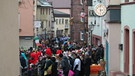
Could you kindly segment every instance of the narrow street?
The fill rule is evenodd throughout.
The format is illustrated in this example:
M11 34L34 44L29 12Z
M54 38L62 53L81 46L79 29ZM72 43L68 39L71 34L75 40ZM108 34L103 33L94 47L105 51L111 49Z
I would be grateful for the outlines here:
M20 49L20 56L21 72L22 76L49 76L71 76L98 76L96 75L106 76L105 71L104 51L104 49L102 45L96 47L92 46L87 46L87 44L79 42L74 42L70 41L70 38L66 37L64 38L54 38L47 40L38 40L39 42L38 44L36 40L35 46L36 45L33 49L33 47L30 47L28 50L23 48L22 46ZM49 68L52 64L52 66L49 70ZM47 71L50 70L50 72ZM72 74L74 75L69 75ZM36 39L37 41L37 38Z
M135 76L135 18L135 0L1 0L0 3L0 57L1 61L0 68L0 76Z

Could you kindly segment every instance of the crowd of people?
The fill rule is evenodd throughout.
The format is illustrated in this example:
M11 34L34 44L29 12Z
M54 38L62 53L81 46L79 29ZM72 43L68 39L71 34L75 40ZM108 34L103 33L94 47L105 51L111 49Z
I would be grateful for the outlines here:
M100 60L104 58L104 49L102 45L95 47L88 46L84 44L84 45L81 44L77 42L66 41L62 43L53 41L54 40L48 40L47 43L43 43L45 42L43 41L40 42L41 45L39 45L35 48L31 47L27 50L23 48L20 48L20 57L21 71L21 75L24 76L90 76L90 65L94 64L98 64Z

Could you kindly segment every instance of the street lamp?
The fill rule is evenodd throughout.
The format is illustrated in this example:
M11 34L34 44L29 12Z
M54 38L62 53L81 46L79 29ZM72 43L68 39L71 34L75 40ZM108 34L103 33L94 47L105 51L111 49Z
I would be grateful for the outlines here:
M89 34L90 44L92 47L92 36L94 28L95 25L91 22L91 24L89 26Z

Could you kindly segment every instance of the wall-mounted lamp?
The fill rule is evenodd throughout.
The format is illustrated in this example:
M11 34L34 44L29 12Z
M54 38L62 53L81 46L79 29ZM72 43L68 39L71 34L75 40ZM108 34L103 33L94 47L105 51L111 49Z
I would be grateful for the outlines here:
M119 44L119 50L123 51L123 44Z

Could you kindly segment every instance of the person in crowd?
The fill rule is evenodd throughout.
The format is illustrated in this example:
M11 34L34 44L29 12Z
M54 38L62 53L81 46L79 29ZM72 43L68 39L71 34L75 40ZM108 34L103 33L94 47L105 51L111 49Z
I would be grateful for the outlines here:
M43 56L39 63L40 63L41 67L40 65L41 69L40 67L40 72L41 76L44 76L44 69L46 61L46 57Z
M52 67L53 61L51 60L52 54L51 50L48 48L45 53L46 57L46 62L44 68L44 76L52 76ZM50 67L51 67L51 68L50 69Z
M100 47L102 51L101 54L101 59L104 59L104 48L102 43L100 46Z
M68 51L68 44L66 42L64 45L64 51Z
M36 65L38 61L38 56L36 52L36 50L32 50L34 51L30 53L30 58L31 56L30 63L31 64L32 64Z
M88 52L90 57L92 57L92 47L89 45L87 49Z
M80 54L81 63L81 67L80 76L84 76L85 70L85 66L84 68L85 64L84 63L85 57L83 53Z
M90 76L90 66L92 63L91 64L91 59L88 52L85 52L85 53L84 66L85 72L85 76Z
M40 75L38 76L68 76L69 70L72 70L74 72L74 76L89 76L90 74L90 65L93 64L98 64L98 62L99 60L104 58L104 49L102 43L100 46L96 47L86 46L85 42L83 45L81 42L74 42L66 40L66 41L59 40L58 37L56 41L52 39L52 40L47 39L47 42L45 43L42 42L42 46L44 43L44 47L38 47L38 49L37 50L33 50L33 47L29 48L29 52L24 53L23 51L20 51L20 63L23 69L24 68L28 67L28 59L29 61L29 66L34 65L40 64L40 67L35 66L37 67L35 68L40 68ZM45 74L45 72L47 72L50 67L50 65L52 65L51 69L51 73ZM61 46L62 44L63 46L63 47ZM57 42L59 43L54 43ZM30 76L33 74L29 75ZM54 56L56 57L53 57ZM31 72L32 74L32 71Z
M21 50L20 52L20 56L19 54L20 58L20 62L21 66L20 65L21 69L21 75L23 75L26 70L27 72L27 64L26 60L23 56L22 54L21 56Z
M26 68L28 68L28 60L25 53L23 49L21 49L20 54L21 52L21 56L25 59L26 63Z
M73 70L74 60L74 59L70 53L68 56L68 58L70 65L70 70Z
M92 62L93 64L97 64L97 60L96 53L96 49L94 48L92 48L92 58L91 56Z
M50 48L51 47L47 47L45 51L45 54L50 56L51 58L52 56L52 52Z
M58 76L57 64L56 59L57 58L53 57L50 59L53 61L52 68L52 76Z
M60 66L60 67L63 71L63 74L64 76L68 76L68 73L70 69L70 64L67 57L65 56L62 55L64 54L59 54Z
M43 55L42 52L42 48L40 47L38 47L38 49L36 53L38 57L38 59Z
M57 54L62 54L62 52L61 48L57 48L56 53Z
M30 53L29 58L29 74L30 76L37 75L37 71L36 73L37 69L38 68L36 68L38 64L38 56L36 51L38 51L33 48L33 51Z
M96 55L98 63L100 60L101 59L105 58L104 57L104 49L102 44L100 44L97 49Z
M81 66L81 61L79 57L75 52L73 55L73 56L75 60L74 63L73 68L74 74L75 72L74 76L80 76Z
M52 76L52 67L53 61L52 61L50 56L47 56L47 57L44 69L44 76ZM50 69L48 68L51 67ZM48 71L48 69L49 69L49 70Z

